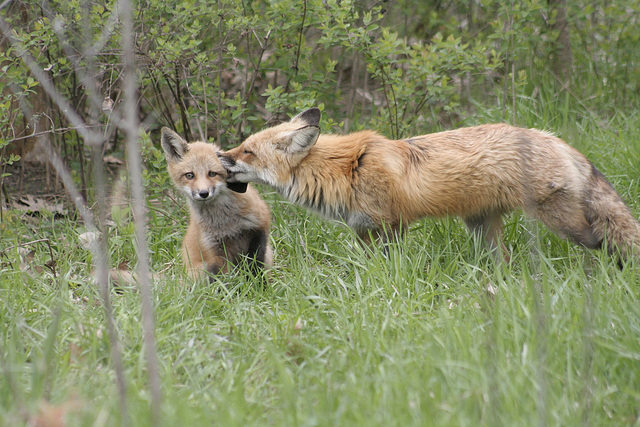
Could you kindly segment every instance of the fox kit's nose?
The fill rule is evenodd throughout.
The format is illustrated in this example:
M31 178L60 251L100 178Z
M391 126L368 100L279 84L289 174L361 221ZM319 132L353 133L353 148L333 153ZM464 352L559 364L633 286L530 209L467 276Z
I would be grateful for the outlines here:
M198 194L201 197L199 198L206 199L209 195L209 191L207 190L200 190Z

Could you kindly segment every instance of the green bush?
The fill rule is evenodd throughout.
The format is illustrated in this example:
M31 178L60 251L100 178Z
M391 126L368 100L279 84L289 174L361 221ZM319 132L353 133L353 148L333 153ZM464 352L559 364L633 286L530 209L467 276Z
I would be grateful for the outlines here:
M229 147L257 129L315 104L325 111L326 129L340 127L346 131L372 126L393 138L452 126L474 113L476 103L513 107L514 96L536 96L541 85L559 87L594 105L598 102L610 107L612 98L629 104L640 80L640 55L636 48L639 34L631 29L637 26L639 5L630 0L622 0L608 6L567 4L537 0L515 3L506 0L425 2L372 2L306 0L302 2L282 1L166 2L152 0L135 6L135 36L142 119L152 130L163 124L177 129L190 139L212 138ZM46 3L17 2L0 12L14 30L14 35L48 72L58 89L85 118L90 116L89 90L83 83L90 72L96 78L98 94L117 108L122 98L120 75L122 61L119 51L120 26L112 3L94 3L84 10L81 2L54 1ZM553 57L563 48L556 24L562 7L568 24L572 72L567 81L556 73ZM24 85L28 74L18 60L15 48L2 52L2 80ZM3 140L10 140L6 122L11 115L4 97L0 107L4 123L1 129ZM69 127L62 115L46 112L58 128ZM112 109L105 109L97 121L107 127ZM93 64L82 53L91 47ZM118 149L120 135L113 134L114 150ZM504 113L505 120L515 116Z

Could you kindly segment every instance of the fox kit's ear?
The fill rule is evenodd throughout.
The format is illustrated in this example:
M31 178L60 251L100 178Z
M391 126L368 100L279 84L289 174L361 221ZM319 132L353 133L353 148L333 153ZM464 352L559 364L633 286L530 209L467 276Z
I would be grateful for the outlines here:
M290 123L295 123L300 122L301 125L305 126L314 126L318 127L321 117L321 111L317 108L313 107L299 114L291 119Z
M161 145L165 153L167 160L171 162L176 162L180 161L189 149L187 142L183 139L174 131L164 126L161 130Z

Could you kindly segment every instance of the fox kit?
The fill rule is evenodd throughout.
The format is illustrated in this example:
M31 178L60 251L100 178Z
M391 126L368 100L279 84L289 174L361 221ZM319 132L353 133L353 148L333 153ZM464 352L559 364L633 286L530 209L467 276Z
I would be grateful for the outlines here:
M255 189L245 184L229 184L225 181L227 173L217 158L218 146L203 142L186 143L177 133L163 126L162 130L161 142L168 164L168 171L175 185L187 198L190 210L190 221L182 245L182 258L191 277L197 278L205 271L214 274L226 272L245 256L255 274L259 268L272 264L272 251L269 244L270 211Z
M534 129L524 129L502 124L491 124L414 137L403 140L389 140L371 130L344 135L319 135L320 109L312 108L284 123L252 135L236 148L220 154L222 163L229 173L228 182L261 182L272 186L290 200L330 218L341 220L354 229L363 240L369 241L371 235L385 239L389 230L393 235L406 228L406 224L425 216L439 217L449 215L460 216L472 232L483 237L491 249L502 248L502 215L516 208L541 221L558 234L588 248L600 248L605 240L609 249L627 258L640 253L640 225L609 182L581 153L553 135Z

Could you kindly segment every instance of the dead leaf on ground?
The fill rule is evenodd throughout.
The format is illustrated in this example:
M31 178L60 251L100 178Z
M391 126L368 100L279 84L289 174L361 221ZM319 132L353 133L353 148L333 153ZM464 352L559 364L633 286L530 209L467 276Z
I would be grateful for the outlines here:
M99 236L98 232L91 231L87 231L78 235L78 237L80 244L84 249L88 250L92 249L93 245L97 244Z
M18 252L20 255L20 271L27 272L31 271L37 273L38 275L42 274L44 270L42 266L36 264L35 259L36 251L25 247L18 248Z
M110 269L108 273L108 279L110 283L116 290L121 291L125 289L137 289L140 279L137 272L129 270L128 262L121 262L117 268ZM154 282L158 280L160 276L153 272L149 272L147 278L150 282ZM96 272L92 270L91 275L92 281L97 284Z
M64 207L63 203L53 203L41 198L30 195L25 195L16 200L13 201L12 206L13 209L19 210L29 214L39 214L44 212L48 212L60 215L66 215L67 211Z
M488 295L492 297L494 297L496 294L497 289L492 284L488 284L486 290Z
M107 155L103 157L103 161L107 164L116 165L121 165L125 163L120 159L119 159L112 155Z

